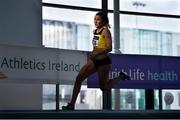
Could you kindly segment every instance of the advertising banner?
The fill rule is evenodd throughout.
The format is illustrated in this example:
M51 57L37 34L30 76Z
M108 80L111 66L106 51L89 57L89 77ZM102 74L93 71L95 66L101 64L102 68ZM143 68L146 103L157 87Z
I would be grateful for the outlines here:
M3 46L1 46L0 49L0 81L6 82L7 81L14 82L12 81L21 82L25 82L46 83L60 83L60 81L74 81L74 80L80 69L86 62L87 61L87 57L85 52L68 50L55 49L45 48L25 47Z
M121 80L114 85L113 88L120 88L149 89L179 89L180 87L180 57L159 56L147 55L137 55L117 54L112 54L110 55L112 62L112 67L110 72L109 73L109 79L111 79L118 76L118 75L121 71L126 73L131 76L131 80ZM88 78L88 87L93 88L97 88L99 87L99 83L98 78L96 73Z
M70 82L72 84L81 67L87 62L87 52L67 50L47 48L25 47L8 46L2 45L0 48L0 82L18 82L49 83L54 83L52 84L61 83L62 85L62 80L66 84ZM126 73L131 76L131 80L121 80L116 83L112 88L120 88L155 89L180 89L180 57L159 56L147 55L139 55L117 54L110 54L109 56L111 57L112 63L111 71L109 73L109 79L111 79L118 76L121 71ZM90 76L87 81L88 87L93 88L99 88L99 81L96 73L95 75Z

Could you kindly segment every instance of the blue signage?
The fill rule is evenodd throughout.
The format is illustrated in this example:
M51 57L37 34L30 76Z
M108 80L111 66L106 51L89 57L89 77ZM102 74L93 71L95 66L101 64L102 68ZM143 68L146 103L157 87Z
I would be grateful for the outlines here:
M112 61L112 67L110 72L109 73L109 79L113 78L119 75L120 72L122 71L130 75L131 79L132 80L121 80L114 85L113 88L124 88L145 89L179 89L180 87L180 57L159 56L147 55L137 55L117 54L110 54L110 57ZM99 86L97 74L94 74L88 78L88 87L93 88L99 88Z

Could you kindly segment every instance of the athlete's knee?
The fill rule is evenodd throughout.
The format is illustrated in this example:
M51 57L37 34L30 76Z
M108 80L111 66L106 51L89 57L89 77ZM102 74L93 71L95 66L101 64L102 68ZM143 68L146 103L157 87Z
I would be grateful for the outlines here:
M81 83L82 83L85 78L84 78L83 74L78 74L76 78L76 82Z

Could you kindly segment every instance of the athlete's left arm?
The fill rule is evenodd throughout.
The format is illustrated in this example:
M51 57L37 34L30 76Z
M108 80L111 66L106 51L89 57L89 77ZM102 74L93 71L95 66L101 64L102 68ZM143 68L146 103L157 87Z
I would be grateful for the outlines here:
M103 36L105 41L105 45L106 47L104 49L104 53L108 53L112 51L112 40L111 33L107 27L104 31L104 32Z

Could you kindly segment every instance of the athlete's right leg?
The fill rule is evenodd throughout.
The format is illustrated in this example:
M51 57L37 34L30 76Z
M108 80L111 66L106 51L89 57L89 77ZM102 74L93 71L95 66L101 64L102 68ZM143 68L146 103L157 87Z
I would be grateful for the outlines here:
M88 60L87 64L82 67L79 73L76 78L73 90L72 97L70 102L67 106L63 106L62 109L65 110L70 110L68 109L73 110L74 108L74 106L77 98L80 91L82 82L90 75L96 72L96 69L94 64L92 60Z
M110 88L116 83L121 80L131 80L130 76L123 72L120 72L119 76L116 77L109 80L108 83L108 87Z

